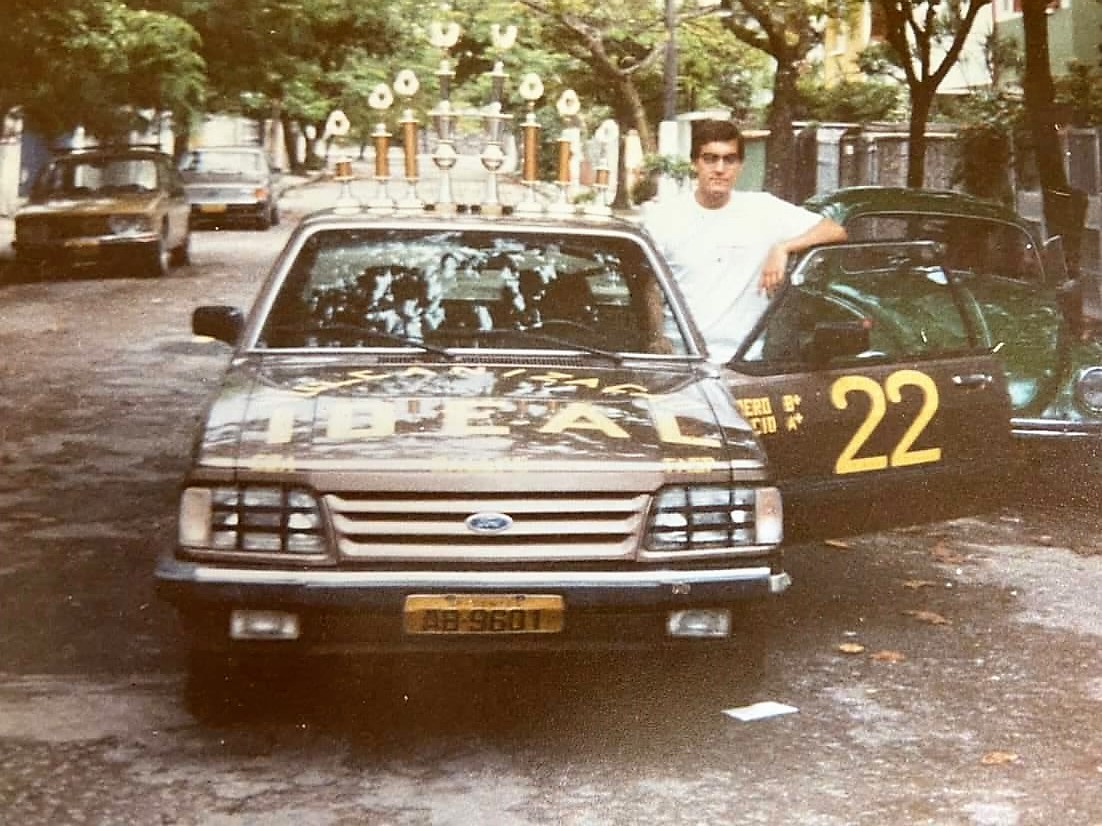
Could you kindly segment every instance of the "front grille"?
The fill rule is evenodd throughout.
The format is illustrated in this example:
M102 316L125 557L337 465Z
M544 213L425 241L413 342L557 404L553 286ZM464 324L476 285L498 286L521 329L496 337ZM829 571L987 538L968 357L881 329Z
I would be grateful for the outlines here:
M325 502L332 519L341 558L354 561L554 561L629 560L635 558L649 500L648 493L604 493L587 496L542 493L528 498L496 494L394 495L343 493L325 495ZM478 534L466 526L467 517L478 514L504 514L512 519L511 527L490 535Z
M35 242L44 242L48 240L62 240L74 238L106 236L111 234L108 224L108 216L79 215L77 216L52 216L48 221L42 220L25 224L27 236L34 238Z

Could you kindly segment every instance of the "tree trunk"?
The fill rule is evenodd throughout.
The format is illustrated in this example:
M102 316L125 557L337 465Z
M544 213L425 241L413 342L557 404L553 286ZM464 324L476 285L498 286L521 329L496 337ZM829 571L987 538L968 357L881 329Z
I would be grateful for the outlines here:
M1043 0L1023 0L1022 5L1025 58L1023 89L1028 118L1034 143L1034 150L1042 188L1066 190L1068 183L1063 164L1054 112L1055 93L1049 58L1046 4Z
M631 78L621 78L620 85L627 110L630 114L631 120L639 136L644 152L648 154L654 153L657 149L656 140L650 126L646 109L637 88Z
M792 125L797 95L795 62L778 56L773 88L773 100L768 112L767 125L769 136L766 146L766 160L764 182L764 189L778 197L791 201L796 197L794 168L796 160L794 155L796 142Z
M1082 193L1071 191L1065 170L1055 113L1055 93L1049 57L1046 0L1023 0L1022 4L1025 63L1023 86L1025 103L1042 192L1045 223L1049 235L1062 235L1069 274L1075 277L1078 273L1080 248L1084 222L1086 200Z
M912 188L922 188L925 184L926 130L933 101L933 93L924 88L920 87L911 89L911 109L908 134L908 142L907 187Z
M297 133L294 127L294 122L286 112L281 110L279 115L282 126L282 132L285 150L287 155L289 171L296 173L301 171L301 162L298 156L297 139Z

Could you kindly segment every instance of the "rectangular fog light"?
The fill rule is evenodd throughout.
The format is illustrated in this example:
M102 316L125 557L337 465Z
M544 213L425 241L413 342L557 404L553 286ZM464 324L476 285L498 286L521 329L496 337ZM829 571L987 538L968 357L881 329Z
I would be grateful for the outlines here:
M300 636L300 628L299 617L295 614L286 612L266 610L233 610L230 619L230 638L237 640L294 640Z
M667 619L667 633L672 637L705 638L727 638L730 634L730 614L729 610L711 609L693 609L669 612Z

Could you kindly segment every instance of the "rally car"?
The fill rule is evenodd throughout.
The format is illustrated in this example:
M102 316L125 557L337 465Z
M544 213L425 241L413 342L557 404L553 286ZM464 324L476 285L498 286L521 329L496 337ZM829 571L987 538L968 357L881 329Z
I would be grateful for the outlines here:
M925 240L937 243L958 290L960 307L985 344L1000 355L1007 373L1014 433L1026 456L1045 460L1062 468L1070 462L1081 468L1096 468L1102 451L1102 341L1099 337L1102 303L1096 280L1084 273L1077 281L1069 281L1058 239L1042 239L1034 226L1006 207L957 192L877 187L854 187L819 196L806 204L846 226L851 240L901 241Z
M190 638L195 674L228 652L537 650L650 648L753 644L761 630L741 622L741 606L778 595L790 584L781 556L785 542L941 517L983 506L972 494L992 489L1010 456L1009 399L1001 367L929 244L846 245L812 251L794 275L796 306L783 301L736 364L713 365L663 258L643 229L619 219L338 209L308 217L296 228L247 314L228 306L202 306L193 313L193 331L233 345L229 367L203 419L180 498L178 542L162 556L156 572L160 594L176 605ZM836 309L847 300L869 312L858 319ZM906 307L917 311L905 324L897 315Z

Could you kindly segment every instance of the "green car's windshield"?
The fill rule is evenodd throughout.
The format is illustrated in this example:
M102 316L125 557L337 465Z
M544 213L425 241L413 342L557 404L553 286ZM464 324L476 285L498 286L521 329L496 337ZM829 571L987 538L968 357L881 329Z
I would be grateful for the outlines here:
M744 361L791 365L795 369L811 361L810 348L818 325L858 324L869 330L869 347L859 358L914 359L965 351L975 345L974 336L960 311L942 261L943 249L932 241L901 244L851 244L817 249L804 258L790 276L790 284L738 356Z

